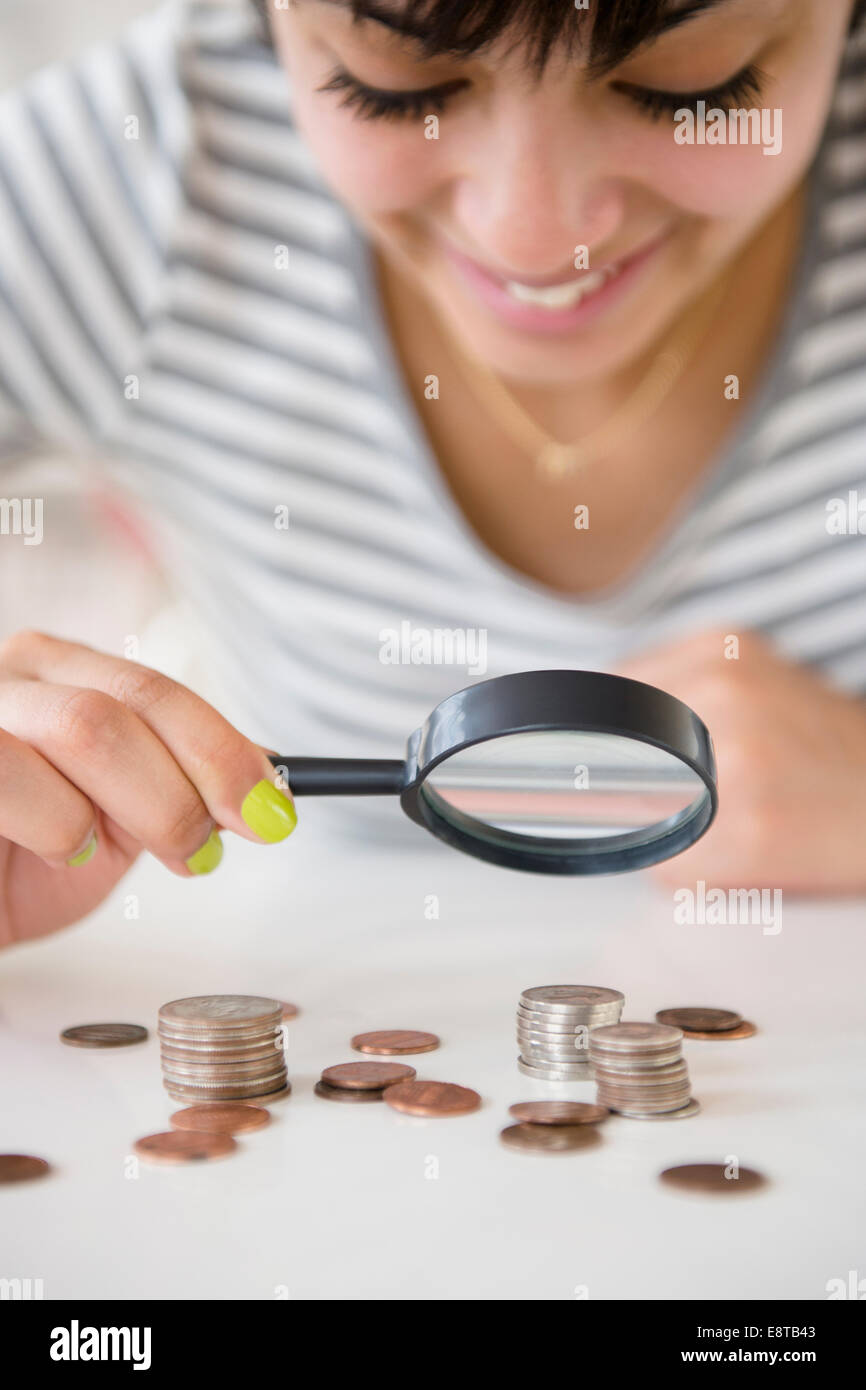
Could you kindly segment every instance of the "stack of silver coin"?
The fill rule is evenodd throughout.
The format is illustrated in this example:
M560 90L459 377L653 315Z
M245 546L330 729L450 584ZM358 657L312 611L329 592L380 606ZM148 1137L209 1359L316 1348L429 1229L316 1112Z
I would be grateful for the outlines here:
M553 985L530 988L522 993L517 1011L518 1069L525 1075L544 1080L578 1081L592 1079L588 1042L590 1029L618 1023L624 1004L624 994L612 989L577 985Z
M160 1008L158 1026L164 1087L173 1099L187 1104L258 1099L264 1103L289 1092L281 1023L282 1004L268 998L240 995L209 995L171 1001Z
M593 1031L589 1040L589 1051L593 1072L598 1088L598 1103L624 1116L646 1119L698 1106L692 1101L688 1068L682 1053L683 1031L677 1027L655 1023L625 1022Z

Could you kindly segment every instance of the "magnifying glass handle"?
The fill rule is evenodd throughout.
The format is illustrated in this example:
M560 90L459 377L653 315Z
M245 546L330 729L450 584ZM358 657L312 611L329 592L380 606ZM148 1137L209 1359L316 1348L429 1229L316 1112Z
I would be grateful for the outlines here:
M406 780L406 763L401 760L296 757L273 754L268 757L272 765L283 773L293 795L336 795L345 796L396 795L402 791Z

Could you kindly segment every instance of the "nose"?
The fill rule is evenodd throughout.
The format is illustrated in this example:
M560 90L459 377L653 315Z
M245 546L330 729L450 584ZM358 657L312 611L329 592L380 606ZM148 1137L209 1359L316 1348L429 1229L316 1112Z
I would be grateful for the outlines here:
M537 276L573 271L576 246L588 246L590 269L593 250L605 248L613 241L624 218L624 194L604 165L602 152L587 129L559 114L536 112L526 100L516 102L507 116L490 124L484 140L477 145L454 183L452 210L464 249L495 269Z

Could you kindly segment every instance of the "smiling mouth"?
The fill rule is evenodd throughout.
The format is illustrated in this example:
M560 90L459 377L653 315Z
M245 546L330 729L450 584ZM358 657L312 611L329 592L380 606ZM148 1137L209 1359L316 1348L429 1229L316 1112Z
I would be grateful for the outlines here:
M518 303L557 312L574 307L583 300L602 288L607 282L617 276L624 261L602 270L590 272L579 279L543 287L529 285L513 280L504 281L504 288L510 297Z
M540 328L547 317L553 329L559 323L571 323L586 301L598 299L602 303L602 292L627 272L638 268L666 237L665 233L657 234L639 246L598 268L559 279L553 276L523 280L490 268L452 246L446 248L451 256L485 298L498 303L504 310L510 303L516 313L537 314L536 326ZM610 298L610 294L604 294L604 303Z

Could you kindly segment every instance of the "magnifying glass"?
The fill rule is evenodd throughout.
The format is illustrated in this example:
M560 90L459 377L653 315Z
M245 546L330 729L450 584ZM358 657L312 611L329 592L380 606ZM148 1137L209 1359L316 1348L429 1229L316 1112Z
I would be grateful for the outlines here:
M553 670L521 672L476 683L444 699L408 740L405 758L392 760L270 756L295 796L397 795L407 816L449 845L483 860L513 869L552 874L588 875L636 870L670 858L696 842L710 826L717 809L716 768L711 738L705 725L687 705L656 687L620 676L588 671Z

